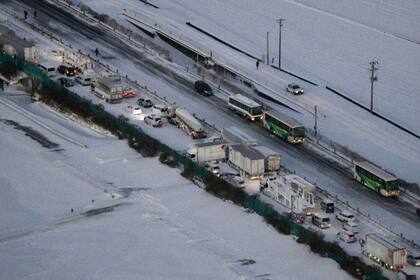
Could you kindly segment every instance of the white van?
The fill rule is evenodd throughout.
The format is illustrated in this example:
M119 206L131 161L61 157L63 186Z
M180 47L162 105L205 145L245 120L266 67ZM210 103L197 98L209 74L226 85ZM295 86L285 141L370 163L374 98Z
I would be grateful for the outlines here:
M312 217L312 223L322 229L326 228L330 228L331 226L330 219L328 216L321 214L314 214Z
M42 62L38 64L38 66L44 73L45 74L49 77L51 77L55 76L56 72L56 67L52 65L47 62Z

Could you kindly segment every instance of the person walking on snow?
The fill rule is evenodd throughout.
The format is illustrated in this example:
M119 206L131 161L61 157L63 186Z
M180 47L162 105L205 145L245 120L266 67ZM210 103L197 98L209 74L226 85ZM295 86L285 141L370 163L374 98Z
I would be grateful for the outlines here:
M259 65L259 60L256 61L256 67L258 71Z
M98 47L97 49L96 47L95 52L96 57L98 57L99 53Z

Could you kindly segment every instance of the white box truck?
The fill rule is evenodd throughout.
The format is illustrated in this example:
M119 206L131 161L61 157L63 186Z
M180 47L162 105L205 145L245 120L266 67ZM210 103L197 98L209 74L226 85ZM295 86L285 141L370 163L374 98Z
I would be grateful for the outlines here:
M266 174L271 173L275 174L276 173L280 170L281 166L281 158L280 154L277 153L269 148L265 146L257 145L258 146L253 146L253 149L257 150L259 152L264 155L265 159L265 170Z
M265 171L265 159L264 155L254 149L250 146L241 144L237 145L231 145L229 148L229 161L234 167L240 171L240 173L246 175L252 179L260 178L264 175Z
M193 160L199 163L203 162L214 161L220 161L226 159L226 150L228 146L228 143L224 141L216 141L214 142L205 142L196 144L187 150L187 155Z
M389 240L377 234L366 234L363 247L363 250L365 254L383 267L391 270L396 271L407 266L407 252L406 248L395 242Z

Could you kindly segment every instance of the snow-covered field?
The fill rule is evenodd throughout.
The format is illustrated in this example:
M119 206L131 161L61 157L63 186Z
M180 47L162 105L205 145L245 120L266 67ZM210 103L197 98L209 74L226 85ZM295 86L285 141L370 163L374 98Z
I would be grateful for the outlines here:
M420 140L398 129L326 90L327 85L340 91L368 107L370 103L369 62L373 60L379 60L379 80L375 85L374 110L418 134L420 130L418 123L420 100L417 95L420 50L417 44L392 35L393 32L414 38L413 31L403 32L409 24L414 31L419 23L415 12L420 10L417 2L406 2L402 5L395 5L389 1L376 1L376 5L349 5L354 11L359 7L363 12L351 17L344 3L330 5L325 1L316 3L317 9L292 1L237 1L169 1L159 0L152 2L161 8L155 9L140 2L129 0L104 2L95 0L80 1L97 11L111 15L123 24L127 23L121 14L125 8L142 19L175 36L208 53L212 52L216 60L250 77L276 92L281 100L285 97L305 108L296 117L311 129L314 125L313 108L318 107L319 120L318 127L320 134L348 148L408 181L420 182L418 170L420 154ZM274 20L280 17L286 20L283 29L283 67L319 83L319 88L305 83L306 94L297 98L289 96L284 89L294 78L262 65L258 72L255 68L255 61L224 46L184 24L188 21L258 57L265 53L265 35L267 30L271 33L270 56L277 60L277 41L278 27ZM376 16L364 23L362 19L372 14ZM400 21L402 13L408 16ZM384 14L388 15L387 21L383 20ZM390 23L394 23L394 31Z
M311 165L313 162L303 162L287 151L287 147L280 143L276 139L264 136L260 129L251 126L229 112L224 112L226 109L213 99L208 99L190 92L190 89L181 90L171 83L171 81L165 80L159 74L140 68L136 60L134 64L123 55L115 54L116 56L105 60L120 70L123 69L131 77L135 77L152 89L158 90L159 95L164 96L169 100L181 104L208 121L215 124L220 128L234 125L239 127L248 133L262 144L280 152L284 162L289 169L297 171L300 175L318 183L332 194L338 194L343 201L349 201L353 207L360 208L363 212L368 213L376 219L380 219L382 223L404 233L407 238L417 240L418 234L418 228L415 221L405 218L399 213L400 209L389 208L382 205L382 201L376 197L370 197L366 190L354 190L354 182L346 178L338 177L331 178L328 174L320 174L319 170ZM155 129L144 125L142 121L132 120L153 136L158 138L169 145L180 150L184 150L191 141L182 131L166 126L160 129ZM73 33L65 27L56 24L55 26L64 32L63 34L70 34L67 38L72 38L72 44L76 47L89 52L96 46L109 53L113 51L94 41L89 41L77 34ZM36 34L21 27L17 30L29 38L34 36L42 49L56 49L57 45ZM125 107L129 102L132 106L136 100L131 99L117 105L104 104L106 108L117 115L121 113L128 114ZM77 86L72 89L89 99L93 98L97 102L97 98L91 95L88 87ZM370 200L375 203L365 203ZM365 197L359 200L360 195ZM409 150L411 147L403 146Z
M310 271L311 279L324 279L330 275L340 279L350 279L332 260L314 255L304 246L298 245L292 237L280 235L264 223L259 216L247 213L240 208L213 197L180 176L179 171L160 164L156 158L143 158L127 146L126 142L98 133L71 121L39 104L30 104L28 97L22 96L7 100L32 113L43 126L0 102L0 144L1 162L0 179L2 187L0 191L0 278L5 279L223 279L253 278L286 279L304 279ZM12 120L22 126L30 127L50 141L60 145L53 150L44 147L4 120ZM114 207L110 212L89 216L86 211L107 206ZM70 138L77 139L87 147L81 147L56 134Z

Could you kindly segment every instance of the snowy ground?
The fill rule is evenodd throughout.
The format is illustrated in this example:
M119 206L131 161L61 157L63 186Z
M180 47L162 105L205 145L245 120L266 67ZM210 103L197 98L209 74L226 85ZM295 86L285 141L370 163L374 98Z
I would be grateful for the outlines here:
M324 279L332 274L341 279L350 279L333 261L309 253L308 248L297 244L291 237L280 235L264 223L259 216L245 212L240 208L226 203L213 197L181 177L178 170L161 165L156 158L146 159L127 147L126 142L92 131L59 115L40 104L30 104L28 97L20 96L5 101L35 114L37 122L1 103L0 120L1 184L0 220L2 225L0 233L0 279L137 279L144 277L148 279L223 279L253 278L260 279L303 279L310 270L312 279ZM52 150L44 147L4 120L12 120L22 126L29 127L59 147ZM114 206L112 211L98 215L87 216L86 211L106 206ZM63 135L70 139L77 139L87 147L82 147L66 140Z
M149 81L154 81L153 85L155 86L164 92L165 96L172 97L173 97L172 93L177 93L170 90L174 90L171 86L164 83L158 79L151 77L147 77L148 84L152 82ZM180 146L174 146L177 148L185 147L183 146L185 142L189 141L188 137L186 137L182 133L182 131L178 131L179 135L180 134L180 138L182 138L182 141L177 141L179 140L174 138L176 137L170 138L164 138L167 143L169 140L169 144L174 145L178 144ZM200 110L198 107L193 107L202 114L207 115L205 116L210 116L210 120L211 119L220 124L226 122L226 124L230 123L225 120L224 121L222 116L218 116L217 120L213 117L212 119L211 115L213 115L209 112L202 111L203 109ZM154 134L157 136L162 134L162 133L166 135L171 135L177 130L172 130L164 132L161 132L163 131L159 129L157 130L146 126L143 128L151 130L147 132ZM115 106L110 106L111 109L116 113L120 111L120 109L122 109L123 105L119 105ZM186 96L182 98L186 99L184 100L185 103L189 102L190 96ZM121 67L123 65L127 62L123 60L124 61L122 61L118 63ZM129 70L131 75L132 72L135 75L136 72L133 70ZM410 224L403 227L411 228ZM86 96L90 96L88 92L86 92ZM168 129L172 129L170 128L163 128L163 130ZM199 108L205 108L205 106L203 106ZM85 44L87 45L90 43L88 42ZM166 88L166 91L162 90ZM194 103L194 105L196 104L198 103ZM202 102L205 103L206 101ZM184 137L181 136L182 134ZM414 236L416 236L415 233Z
M419 25L412 11L420 11L419 5L413 1L398 6L384 0L384 5L377 4L365 9L363 14L347 19L346 4L329 6L327 1L316 3L316 9L291 1L266 1L263 6L257 1L245 1L246 5L233 1L213 2L199 1L154 1L161 9L155 9L140 2L128 0L104 3L94 0L81 1L99 12L110 14L122 23L128 24L121 15L123 8L136 14L139 18L187 42L206 53L212 52L215 59L275 91L281 101L286 98L299 105L298 109L302 114L295 116L310 128L314 126L313 109L317 105L319 117L318 124L319 133L338 143L345 146L408 181L420 182L419 174L416 167L420 165L420 141L377 118L337 96L325 90L325 84L334 88L369 107L369 60L380 60L379 80L375 87L374 110L418 134L420 130L417 119L420 114L416 80L420 69L418 44L392 35L390 22L398 23L395 32L412 38L416 37L409 31L403 34L404 27ZM276 62L277 40L277 27L274 19L279 17L287 19L283 28L283 67L320 83L319 88L303 83L307 93L297 98L291 97L283 89L294 78L262 65L258 72L255 68L255 61L224 46L184 25L188 21L258 57L265 53L265 31L273 33L270 48ZM379 16L370 23L363 24L358 21L373 13ZM401 13L409 15L404 21L399 21ZM384 14L390 14L387 21L382 21ZM357 4L353 4L351 9L357 9ZM328 14L321 9L331 9ZM389 161L390 157L397 160Z
M123 55L117 59L113 57L108 58L106 62L125 70L131 77L138 78L140 82L146 84L151 88L158 90L159 94L164 96L178 104L188 105L188 108L193 108L192 112L197 112L199 116L215 124L220 128L235 125L246 131L260 143L280 152L284 162L290 170L295 170L300 174L319 184L333 194L338 194L343 201L350 201L353 207L357 207L388 226L403 232L410 239L418 240L418 220L413 221L411 217L406 217L408 213L406 208L394 205L389 201L382 200L374 194L355 185L354 181L343 177L339 174L330 170L324 174L319 173L319 166L313 168L312 164L318 164L312 160L303 163L301 157L289 152L291 147L287 147L276 139L269 137L258 127L250 125L237 116L231 115L217 99L203 97L191 92L191 89L185 88L182 92L177 86L149 68L141 68L137 60L133 62ZM164 126L161 130L145 126L141 120L134 122L140 125L149 133L175 148L184 149L191 141L182 131ZM88 52L97 45L112 54L113 50L109 50L97 42L86 40L86 38L74 33L66 27L55 24L64 34L68 34L65 39L73 39L72 44ZM124 112L125 102L133 104L135 100L125 100L123 104L115 105L104 104L108 109L117 114ZM77 86L74 90L86 97L99 101L96 97L92 96L87 88ZM55 43L47 42L37 34L33 34L39 43L47 49L56 47ZM209 110L209 104L211 104L216 108ZM362 194L364 199L359 199ZM19 32L27 32L26 29Z

